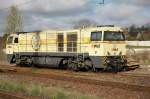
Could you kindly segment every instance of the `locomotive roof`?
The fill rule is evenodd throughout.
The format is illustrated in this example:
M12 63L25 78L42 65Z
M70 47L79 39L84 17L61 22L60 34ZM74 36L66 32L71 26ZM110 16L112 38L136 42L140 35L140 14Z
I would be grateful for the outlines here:
M121 30L123 30L119 27L117 27L110 25L112 26L99 26L90 28L78 29L74 29L62 30L64 29L60 30L61 29L53 30L47 30L41 31L37 30L39 31L35 31L21 32L16 32L16 34L20 34L33 33L46 32L62 32L67 31L65 32L73 31L86 30L92 30L90 31L95 30L109 31L110 29L110 31L113 30L118 30L116 31Z

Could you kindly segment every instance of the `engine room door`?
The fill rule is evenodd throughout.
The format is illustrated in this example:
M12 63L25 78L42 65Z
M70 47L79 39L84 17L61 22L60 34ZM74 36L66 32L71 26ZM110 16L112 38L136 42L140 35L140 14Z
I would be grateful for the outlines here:
M58 45L58 51L59 51L63 52L64 50L64 38L63 34L58 34L57 36L58 42L57 47Z
M77 52L77 34L67 34L67 52Z

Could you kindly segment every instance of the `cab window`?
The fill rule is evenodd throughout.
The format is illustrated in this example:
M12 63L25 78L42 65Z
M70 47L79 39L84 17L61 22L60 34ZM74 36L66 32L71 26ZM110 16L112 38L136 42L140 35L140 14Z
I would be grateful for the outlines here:
M14 43L18 43L18 38L15 38Z
M8 44L14 43L13 42L13 37L12 36L8 38L7 43Z
M102 32L100 31L98 32L91 32L91 41L101 41L102 36Z
M107 41L124 41L125 39L123 32L113 31L105 31L104 34L104 40Z

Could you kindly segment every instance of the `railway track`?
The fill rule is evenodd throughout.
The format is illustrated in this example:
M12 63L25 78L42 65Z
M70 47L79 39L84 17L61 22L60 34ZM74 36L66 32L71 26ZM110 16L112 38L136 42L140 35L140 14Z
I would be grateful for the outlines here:
M28 98L15 94L14 93L1 90L0 91L0 99L26 99Z
M64 74L62 73L52 73L52 72L48 74L38 73L35 72L34 74L33 72L26 70L28 71L23 70L23 71L14 67L13 65L12 67L8 68L9 67L5 67L1 68L0 66L0 71L4 73L11 74L11 75L13 74L22 75L35 77L44 78L58 80L60 80L72 82L76 82L90 84L98 85L103 86L107 86L111 87L116 88L126 89L136 91L143 91L150 92L150 86L139 85L135 84L131 84L120 82L110 81L102 80L90 79L86 77L88 76L75 76L75 75L70 73L64 72ZM135 76L128 74L119 74L119 76L137 77L140 76L138 77L143 77L138 75L136 76ZM112 75L107 73L106 73L108 75ZM148 76L146 77L150 79L150 77L149 78Z

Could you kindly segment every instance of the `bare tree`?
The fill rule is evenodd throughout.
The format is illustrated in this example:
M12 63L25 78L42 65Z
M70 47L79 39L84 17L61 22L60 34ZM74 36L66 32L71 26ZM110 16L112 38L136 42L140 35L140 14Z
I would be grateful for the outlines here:
M6 20L6 24L5 31L4 30L5 34L9 34L22 31L23 30L22 23L22 19L21 14L17 7L16 6L12 6L10 9L10 13L8 15Z
M75 29L82 28L94 27L98 25L97 24L95 21L92 21L88 19L82 19L78 21L77 21L74 26L73 28Z
M6 42L8 35L13 33L23 31L22 23L22 19L21 14L17 7L16 6L12 6L10 9L10 11L6 19L6 23L3 37L3 48L7 47L5 46L6 44Z

